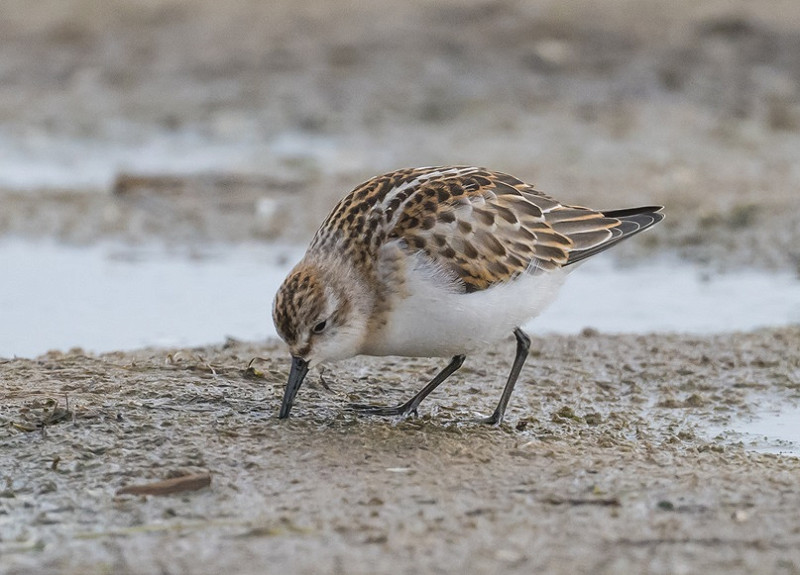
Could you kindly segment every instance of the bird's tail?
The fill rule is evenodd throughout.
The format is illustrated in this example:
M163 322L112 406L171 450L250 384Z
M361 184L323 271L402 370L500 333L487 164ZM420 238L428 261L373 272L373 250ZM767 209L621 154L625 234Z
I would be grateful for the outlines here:
M647 206L620 210L604 211L603 215L607 218L618 220L619 224L611 228L612 235L606 240L599 244L583 250L574 250L570 254L566 265L574 264L603 251L615 245L619 242L649 228L662 220L664 215L661 211L664 206Z

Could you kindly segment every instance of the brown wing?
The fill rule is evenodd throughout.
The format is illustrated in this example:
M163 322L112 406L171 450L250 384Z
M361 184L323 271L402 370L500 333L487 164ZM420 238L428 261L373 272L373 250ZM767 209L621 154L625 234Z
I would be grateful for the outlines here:
M464 283L467 292L477 291L537 270L550 270L576 262L595 254L629 236L657 223L663 216L657 212L660 208L644 208L605 213L581 207L566 206L512 176L479 168L454 167L420 170L405 192L404 200L397 214L393 214L389 237L403 238L411 250L422 250L438 264L457 275Z

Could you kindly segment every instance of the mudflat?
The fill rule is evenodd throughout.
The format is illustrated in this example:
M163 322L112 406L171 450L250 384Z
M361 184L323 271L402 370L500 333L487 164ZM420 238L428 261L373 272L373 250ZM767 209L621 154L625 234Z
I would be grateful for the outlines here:
M181 350L154 349L97 356L74 352L0 362L3 386L2 439L4 485L1 498L3 573L291 572L295 573L544 572L791 572L800 562L800 529L797 524L799 458L753 452L740 436L723 430L763 409L797 401L800 388L800 328L788 328L706 337L670 335L607 335L590 331L580 336L536 338L503 426L493 428L471 421L492 411L514 352L512 340L468 359L463 369L422 404L418 418L396 420L356 415L347 409L348 402L398 403L415 391L440 365L434 360L358 358L309 376L289 420L276 419L289 362L283 348L232 342L216 347ZM210 477L210 486L160 495L119 494L120 489L184 476Z

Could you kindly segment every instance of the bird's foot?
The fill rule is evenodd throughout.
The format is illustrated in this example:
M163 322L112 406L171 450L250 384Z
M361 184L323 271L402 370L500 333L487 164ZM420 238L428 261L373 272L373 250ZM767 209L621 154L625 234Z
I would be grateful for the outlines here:
M503 420L503 415L495 412L490 416L473 420L475 423L479 423L489 425L499 426Z
M392 407L384 406L378 406L372 405L351 403L347 405L349 409L366 415L389 416L401 416L405 417L412 416L417 416L417 411L416 406L412 406L410 402L401 405Z

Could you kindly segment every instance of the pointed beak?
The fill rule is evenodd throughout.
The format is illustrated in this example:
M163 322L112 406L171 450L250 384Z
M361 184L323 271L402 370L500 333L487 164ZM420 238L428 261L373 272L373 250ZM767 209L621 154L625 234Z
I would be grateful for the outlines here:
M283 419L289 416L293 403L295 397L309 369L307 360L293 355L291 368L283 399L282 405L279 414L279 418Z

